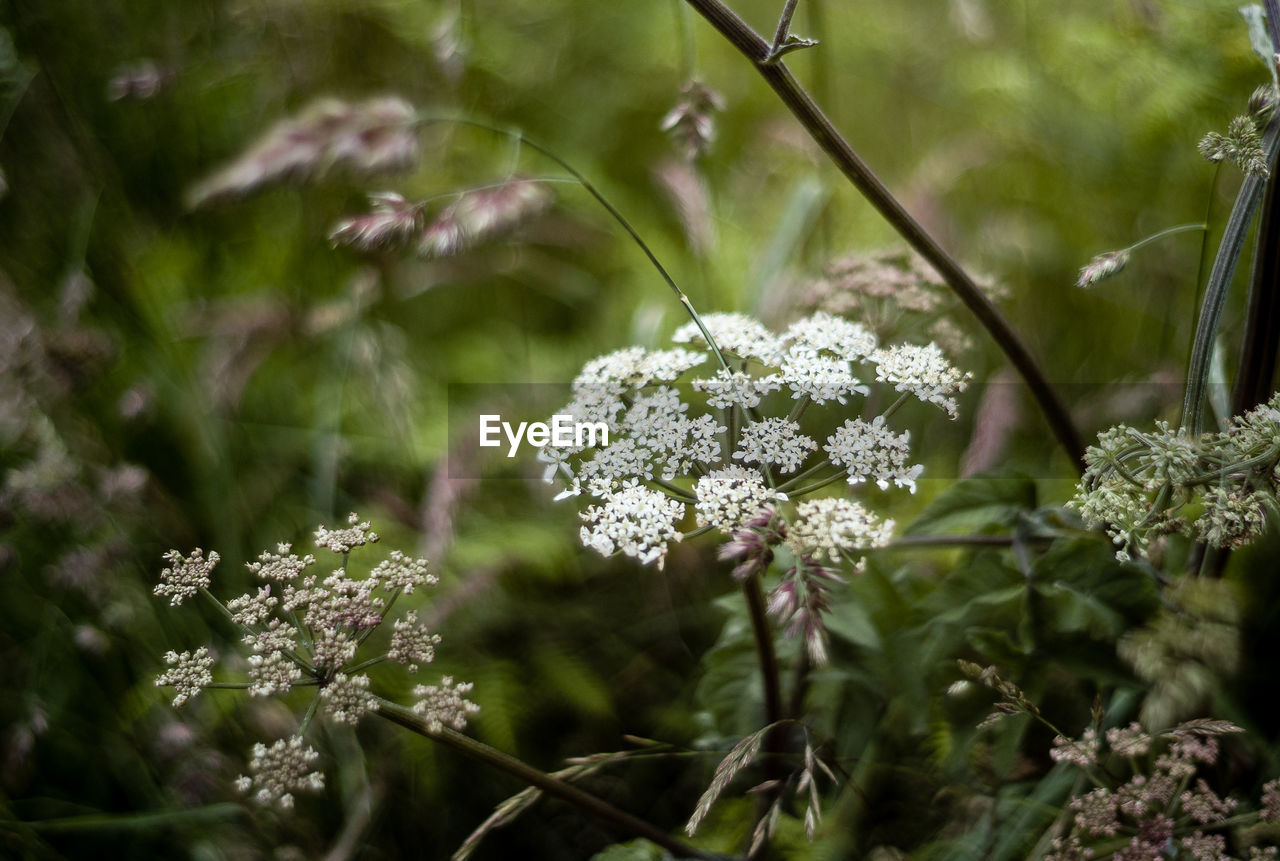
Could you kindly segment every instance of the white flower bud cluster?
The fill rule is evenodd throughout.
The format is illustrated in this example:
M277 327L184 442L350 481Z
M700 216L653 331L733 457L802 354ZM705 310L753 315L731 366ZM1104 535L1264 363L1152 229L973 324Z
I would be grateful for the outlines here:
M206 559L202 549L196 548L189 557L184 557L178 550L170 550L162 557L172 565L162 570L160 583L154 588L153 595L170 597L170 606L179 606L185 599L193 597L202 589L207 588L211 581L211 573L221 558L218 553L212 551Z
M355 726L365 715L378 711L383 702L373 691L373 679L362 670L387 659L406 666L411 674L434 659L441 637L419 624L416 610L408 610L394 621L385 653L359 654L388 641L370 638L386 619L393 603L401 596L438 582L425 561L394 550L364 578L350 572L350 551L378 540L366 522L351 514L344 529L319 528L315 533L316 546L342 555L342 566L323 578L306 570L315 563L314 557L292 555L290 544L281 544L246 567L264 584L222 605L207 588L219 554L194 551L188 558L171 550L156 594L170 597L173 604L198 593L219 604L225 618L240 629L240 642L246 647L247 681L214 682L209 648L164 655L169 668L156 679L156 685L174 688L173 706L180 706L209 687L245 690L251 696L271 696L301 689L315 692L298 737L254 746L248 776L241 776L236 784L260 803L292 807L294 791L323 788L323 774L310 768L319 755L301 739L313 715L320 714L337 723ZM440 686L418 687L419 709L438 727L446 724L461 730L479 707L463 698L472 688L447 676ZM672 535L665 535L653 544L663 548Z
M425 719L429 732L438 733L446 726L459 731L465 729L470 716L478 712L481 708L476 704L464 698L473 688L471 683L455 683L451 676L444 676L440 685L415 686L413 694L420 699L413 707L413 711Z
M250 775L237 777L236 786L242 792L248 792L255 787L254 800L264 806L275 804L286 811L294 805L293 791L318 791L324 788L324 776L322 772L309 770L319 756L318 752L306 744L301 736L294 736L287 740L278 740L269 747L261 742L254 745L249 767Z
M173 707L181 707L190 699L196 696L213 682L211 669L214 663L207 647L202 646L194 652L186 651L179 653L170 650L163 658L170 669L158 676L155 685L173 687L176 693L172 701Z
M1148 432L1120 425L1103 432L1085 454L1086 471L1075 497L1070 503L1089 524L1105 524L1122 560L1146 554L1153 539L1175 531L1219 547L1237 547L1254 541L1267 527L1269 513L1277 510L1277 483L1280 478L1280 392L1267 403L1233 419L1226 431L1193 439L1161 422ZM1184 509L1198 513L1194 518L1181 516Z

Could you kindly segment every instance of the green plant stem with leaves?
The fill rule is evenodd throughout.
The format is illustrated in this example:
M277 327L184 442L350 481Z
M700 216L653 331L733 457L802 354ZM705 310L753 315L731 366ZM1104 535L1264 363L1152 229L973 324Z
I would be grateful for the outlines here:
M1018 333L972 278L904 208L847 141L779 57L774 45L762 37L720 0L686 0L749 60L813 139L857 189L918 253L931 264L990 334L1028 385L1043 415L1079 473L1083 474L1083 441L1065 404Z

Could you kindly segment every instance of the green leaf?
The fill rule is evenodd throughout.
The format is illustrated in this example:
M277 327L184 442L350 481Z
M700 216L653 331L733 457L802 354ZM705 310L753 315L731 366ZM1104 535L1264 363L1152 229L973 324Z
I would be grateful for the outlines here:
M906 535L937 535L997 531L1011 529L1021 514L1037 507L1036 485L1029 477L1022 475L994 475L961 480L939 494L906 530Z

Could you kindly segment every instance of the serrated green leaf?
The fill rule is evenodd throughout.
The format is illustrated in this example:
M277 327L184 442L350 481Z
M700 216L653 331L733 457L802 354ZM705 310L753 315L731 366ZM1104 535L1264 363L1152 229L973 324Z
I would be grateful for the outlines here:
M959 481L939 494L907 528L905 534L922 536L997 531L1010 529L1022 513L1035 509L1037 496L1034 482L1028 476L1008 475L979 477Z

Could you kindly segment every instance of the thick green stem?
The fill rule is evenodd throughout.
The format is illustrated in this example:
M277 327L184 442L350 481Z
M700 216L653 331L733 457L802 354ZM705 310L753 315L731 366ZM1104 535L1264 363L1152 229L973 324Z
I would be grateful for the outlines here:
M685 0L747 58L811 136L849 180L905 240L932 265L995 340L1027 384L1051 428L1079 472L1083 472L1082 456L1084 449L1079 433L1066 407L1019 335L976 283L895 198L837 130L783 62L771 62L771 45L719 0Z
M1245 332L1231 406L1233 415L1237 415L1267 400L1272 392L1272 383L1280 337L1280 242L1275 241L1277 231L1280 227L1280 199L1274 182L1268 184L1260 218L1259 235L1247 306ZM1280 166L1274 161L1269 164L1273 177Z
M1228 291L1254 216L1265 190L1266 180L1258 175L1250 174L1245 177L1233 207L1206 286L1188 370L1186 387L1180 423L1192 438L1197 438L1203 429L1203 404L1214 344ZM1263 143L1267 163L1274 165L1280 143L1280 113L1268 124Z
M715 859L721 856L692 847L672 837L649 823L621 810L569 783L547 774L509 755L447 727L433 733L424 718L405 706L382 700L377 715L418 734L451 747L468 757L504 772L548 794L568 802L623 832L649 840L681 858Z

